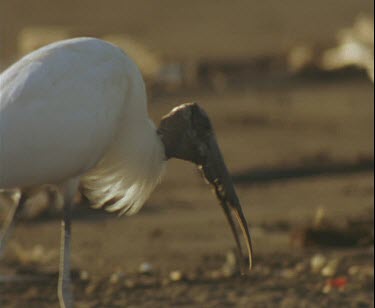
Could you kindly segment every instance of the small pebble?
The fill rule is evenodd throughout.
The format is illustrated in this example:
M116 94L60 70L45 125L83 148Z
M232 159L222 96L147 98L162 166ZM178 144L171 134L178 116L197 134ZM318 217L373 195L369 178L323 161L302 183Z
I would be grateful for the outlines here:
M334 260L329 261L326 266L322 268L321 274L325 277L331 277L335 275L336 274L339 263L339 261L338 259L334 259Z
M323 288L322 292L325 294L329 294L332 290L332 286L328 284L326 284Z
M336 271L334 267L330 266L327 266L323 268L321 272L322 276L327 277L331 277L335 275Z
M234 268L237 266L237 259L236 254L232 251L228 251L228 253L226 255L226 265L230 266Z
M323 268L326 264L327 262L326 258L322 255L321 254L317 254L313 256L310 261L311 271L314 273L319 273Z
M120 282L124 277L124 274L121 272L116 272L112 274L111 275L109 280L111 284L116 284Z
M169 277L171 281L180 281L183 277L182 273L181 272L181 271L176 270L171 272L170 271Z
M80 270L79 276L81 281L88 281L89 279L89 273L87 271L83 270L81 272Z
M144 274L151 274L153 270L153 268L152 264L147 262L144 262L140 264L139 269L139 273Z

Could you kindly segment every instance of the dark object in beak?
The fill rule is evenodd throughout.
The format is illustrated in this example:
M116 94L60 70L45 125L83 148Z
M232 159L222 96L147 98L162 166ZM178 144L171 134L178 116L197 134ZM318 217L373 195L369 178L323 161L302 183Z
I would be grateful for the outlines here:
M231 178L225 164L220 150L213 133L212 134L207 145L208 147L206 161L199 167L202 171L204 176L209 183L214 187L215 193L223 209L233 232L239 252L240 258L241 273L244 274L245 270L243 250L241 244L236 226L234 222L233 215L234 214L241 229L245 240L248 253L248 261L249 269L251 269L253 261L252 252L253 251L252 246L251 239L246 220L244 215Z

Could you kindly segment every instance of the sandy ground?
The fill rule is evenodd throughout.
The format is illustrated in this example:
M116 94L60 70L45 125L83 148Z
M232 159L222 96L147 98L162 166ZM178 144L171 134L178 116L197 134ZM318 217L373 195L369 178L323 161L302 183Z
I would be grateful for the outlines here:
M119 218L92 210L77 209L73 232L73 261L75 272L75 293L79 307L229 307L373 307L373 250L372 246L343 248L317 247L299 248L290 244L293 229L305 226L313 220L319 207L324 209L328 220L341 225L346 219L368 214L373 206L373 174L371 170L358 173L337 174L261 183L238 182L238 191L253 234L255 249L255 270L245 277L240 277L236 273L221 271L227 255L235 246L224 217L213 196L191 164L171 160L165 178L141 212L133 217ZM354 161L373 156L373 89L371 84L364 80L322 83L291 82L281 87L259 86L217 94L208 91L196 93L192 98L200 102L211 116L228 165L234 174L257 167L272 167L305 164L315 160L342 161ZM57 216L35 222L19 223L4 260L0 266L2 277L0 293L3 307L57 307L55 290L56 286L59 238L59 221ZM339 260L339 268L332 278L345 276L348 282L345 290L333 290L325 295L323 290L329 278L312 272L310 268L311 257L320 253L329 260ZM175 105L187 101L185 96L161 97L151 103L150 110L155 119ZM40 244L44 261L22 264L16 254L18 245L30 256ZM136 274L144 261L152 266L152 272L147 275ZM171 282L169 278L171 271L181 271L183 280ZM359 266L359 273L353 274L352 266Z
M161 116L180 103L195 101L201 104L211 117L228 166L234 176L241 201L252 232L255 249L255 268L246 276L239 276L237 263L233 261L234 242L225 218L214 197L193 166L185 162L171 161L164 179L140 213L133 217L118 217L77 205L73 226L73 266L74 288L77 307L362 307L374 307L374 280L373 243L339 247L319 245L302 247L301 236L322 208L330 224L342 226L347 220L370 217L374 205L373 154L374 93L372 84L363 75L323 78L281 78L271 74L237 82L218 92L201 87L152 96L149 109L153 119L158 123ZM77 28L77 34L94 33L100 29L107 29L103 34L123 29L171 58L238 59L283 54L298 43L316 45L331 45L339 28L350 25L359 12L373 12L373 1L333 1L315 1L313 7L302 1L289 0L279 4L239 1L230 10L224 1L193 2L190 8L185 10L168 0L169 10L156 11L141 0L128 11L112 10L110 17L98 18L97 12L87 11L85 17L78 18L76 10L56 19L57 24L70 24ZM5 255L0 262L0 308L36 307L58 307L56 292L60 233L59 214L34 220L19 222ZM42 21L51 22L55 20L53 13L64 9L57 6L46 12L21 8L23 1L4 1L9 10L5 30L9 32L12 24ZM264 181L254 180L255 171L284 169L307 166L324 172L308 172L308 176L277 179L272 175ZM310 264L317 260L324 264L313 271ZM120 12L129 17L121 22ZM140 267L149 271L139 273ZM329 167L338 163L340 168Z

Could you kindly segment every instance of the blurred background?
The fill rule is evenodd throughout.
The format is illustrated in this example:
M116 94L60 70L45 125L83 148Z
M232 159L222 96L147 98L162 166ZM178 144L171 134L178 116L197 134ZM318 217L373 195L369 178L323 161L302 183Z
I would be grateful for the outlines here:
M224 217L213 196L192 165L183 162L171 161L164 179L140 213L133 217L120 218L90 209L84 196L78 196L73 227L73 255L75 290L78 307L298 307L374 307L373 223L374 102L374 2L370 0L321 0L311 1L291 0L277 1L231 0L178 1L168 0L49 1L0 0L0 72L31 51L52 42L74 37L87 36L102 38L122 47L140 66L148 88L150 114L157 124L162 115L178 104L195 101L209 112L229 168L232 174L252 232L255 249L255 270L245 277L239 277L233 239ZM37 307L57 307L55 287L58 263L59 227L61 200L52 187L48 187L32 198L22 214L4 258L0 263L0 307L24 307L31 303ZM0 221L4 219L18 194L4 191L0 197Z

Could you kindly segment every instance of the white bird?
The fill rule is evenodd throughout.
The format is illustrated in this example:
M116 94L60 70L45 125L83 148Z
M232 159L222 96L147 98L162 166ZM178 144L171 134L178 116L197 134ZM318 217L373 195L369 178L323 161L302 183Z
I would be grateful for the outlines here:
M139 70L133 61L119 48L104 41L92 38L78 38L55 43L28 54L0 75L0 189L19 188L23 191L19 205L23 203L30 191L44 184L58 185L64 196L62 231L62 247L58 293L61 307L73 307L70 272L71 204L80 180L89 198L97 207L106 206L107 210L129 215L137 213L160 179L168 158L183 159L197 164L208 182L212 184L228 219L243 260L241 245L232 216L232 211L239 223L245 239L250 269L252 262L252 250L248 227L233 185L223 160L210 122L205 112L195 103L181 105L163 117L158 130L148 116L145 86Z

